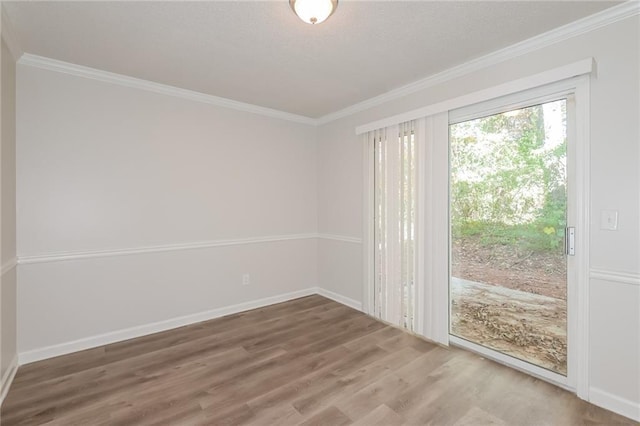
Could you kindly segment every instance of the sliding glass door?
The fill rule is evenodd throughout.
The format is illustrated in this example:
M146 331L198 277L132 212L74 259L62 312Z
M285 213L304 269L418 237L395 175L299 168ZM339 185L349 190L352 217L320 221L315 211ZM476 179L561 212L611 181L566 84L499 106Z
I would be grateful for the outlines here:
M450 217L451 231L450 334L467 342L550 371L563 376L567 375L568 344L567 295L567 245L572 242L573 234L567 236L567 221L568 193L567 175L568 110L572 107L570 96L564 96L455 122L450 125Z

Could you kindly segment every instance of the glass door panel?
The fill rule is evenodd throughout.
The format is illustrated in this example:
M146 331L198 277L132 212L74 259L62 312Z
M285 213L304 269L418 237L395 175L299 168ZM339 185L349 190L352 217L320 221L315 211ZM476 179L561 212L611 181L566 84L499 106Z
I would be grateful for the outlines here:
M564 245L567 209L567 99L561 99L450 125L450 189L451 235L450 334L566 376L567 372L567 265Z

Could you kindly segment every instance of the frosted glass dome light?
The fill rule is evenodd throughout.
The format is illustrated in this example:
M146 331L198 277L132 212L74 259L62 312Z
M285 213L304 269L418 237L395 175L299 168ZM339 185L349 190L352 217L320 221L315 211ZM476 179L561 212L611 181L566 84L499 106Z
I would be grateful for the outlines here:
M318 24L326 20L335 10L337 8L338 0L289 0L290 6L299 18L303 21L310 24Z

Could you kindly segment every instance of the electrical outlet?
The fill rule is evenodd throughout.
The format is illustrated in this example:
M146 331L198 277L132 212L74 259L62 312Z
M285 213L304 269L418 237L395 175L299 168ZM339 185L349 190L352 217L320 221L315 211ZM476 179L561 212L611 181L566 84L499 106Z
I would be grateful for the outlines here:
M609 230L614 231L618 229L618 211L614 210L602 210L601 215L601 224L600 228L604 230Z
M242 279L242 285L249 285L250 283L250 276L247 272L247 274L243 274Z

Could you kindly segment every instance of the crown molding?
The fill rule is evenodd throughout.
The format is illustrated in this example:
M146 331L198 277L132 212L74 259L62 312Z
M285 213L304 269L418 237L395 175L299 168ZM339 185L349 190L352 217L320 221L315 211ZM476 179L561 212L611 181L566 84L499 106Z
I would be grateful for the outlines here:
M92 68L32 54L24 53L18 62L19 64L90 79L132 88L139 89L217 106L269 117L309 125L316 125L317 120L315 119L282 111L197 92L168 85Z
M317 121L317 125L323 125L382 104L420 91L488 67L529 53L568 39L597 29L636 15L640 14L640 0L631 0L621 4L541 34L446 70L374 97L321 117Z
M148 91L255 114L302 124L314 126L323 125L382 104L420 91L488 67L614 23L633 16L640 14L640 0L630 0L626 2L531 38L398 88L318 118L313 118L206 94L194 91L74 64L23 52L20 48L3 6L2 21L2 34L12 53L20 64L124 86Z
M1 23L1 32L2 38L6 43L13 57L16 61L20 59L24 52L20 46L13 26L11 22L8 17L5 7L0 5Z

